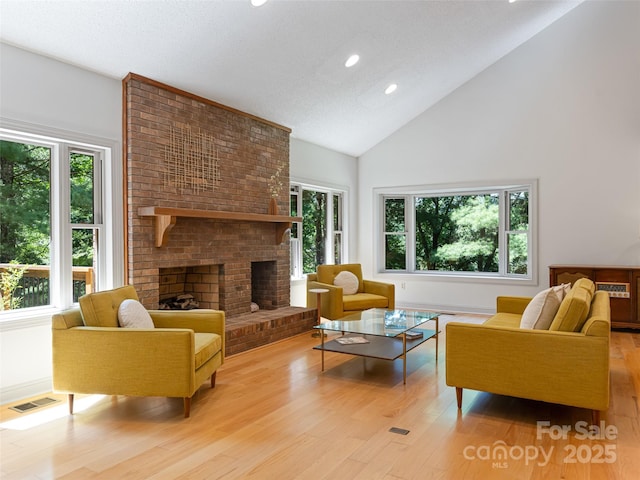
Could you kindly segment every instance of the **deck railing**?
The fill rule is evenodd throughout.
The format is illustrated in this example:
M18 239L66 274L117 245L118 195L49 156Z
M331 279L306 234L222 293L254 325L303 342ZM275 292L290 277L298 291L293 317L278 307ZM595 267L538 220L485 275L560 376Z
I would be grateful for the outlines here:
M26 268L18 285L12 295L14 299L19 299L19 308L24 308L48 305L50 304L49 292L50 272L50 266L44 265L32 265L10 264L0 264L0 273L13 269ZM74 303L82 295L93 292L95 283L94 270L92 267L72 267L73 277L73 295Z

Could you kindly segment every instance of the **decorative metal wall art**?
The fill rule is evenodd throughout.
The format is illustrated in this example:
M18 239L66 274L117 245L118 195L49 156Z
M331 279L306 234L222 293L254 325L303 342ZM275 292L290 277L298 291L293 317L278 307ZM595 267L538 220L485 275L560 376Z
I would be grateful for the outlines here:
M214 189L220 180L220 172L214 137L198 128L193 128L188 125L181 126L176 125L171 127L169 145L165 147L165 162L166 168L164 178L164 187L173 186L182 190L188 189L196 193Z

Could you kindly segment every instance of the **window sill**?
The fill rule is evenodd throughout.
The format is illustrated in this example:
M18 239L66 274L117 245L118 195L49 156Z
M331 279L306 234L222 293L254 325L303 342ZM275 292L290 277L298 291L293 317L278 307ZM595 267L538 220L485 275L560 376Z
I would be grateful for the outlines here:
M15 330L19 330L47 325L51 326L51 317L61 310L51 307L36 307L17 312L4 312L0 313L0 332Z
M429 281L467 283L479 283L509 285L538 286L538 280L534 277L510 277L485 274L458 274L447 272L412 272L379 272L377 276L391 280L422 281Z

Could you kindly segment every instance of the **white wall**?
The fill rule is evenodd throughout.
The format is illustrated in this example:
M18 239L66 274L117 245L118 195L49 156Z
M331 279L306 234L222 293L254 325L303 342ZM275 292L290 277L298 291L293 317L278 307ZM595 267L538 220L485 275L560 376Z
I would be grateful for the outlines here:
M397 303L407 306L431 306L472 311L492 311L498 294L532 295L548 284L548 265L556 263L578 263L640 265L640 2L586 2L489 68L359 158L359 256L368 275L374 273L373 228L373 189L377 187L537 178L539 182L538 221L538 285L526 287L484 282L448 281L410 276L376 275L381 279L396 283ZM406 289L398 288L405 281Z
M39 127L52 128L107 139L121 148L121 82L13 47L0 43L0 120L10 120ZM0 404L51 390L51 331L50 320L47 316L25 321L22 326L16 321L8 322L0 316ZM116 152L119 163L121 152Z
M346 201L350 222L343 226L347 235L347 260L352 261L357 261L356 253L357 245L357 188L357 162L355 158L292 137L290 145L290 176L292 181L314 184L346 190ZM291 305L298 306L306 306L306 280L292 281L291 290Z
M0 43L0 99L0 117L12 119L114 140L120 143L122 138L122 105L121 80L110 78L4 44Z

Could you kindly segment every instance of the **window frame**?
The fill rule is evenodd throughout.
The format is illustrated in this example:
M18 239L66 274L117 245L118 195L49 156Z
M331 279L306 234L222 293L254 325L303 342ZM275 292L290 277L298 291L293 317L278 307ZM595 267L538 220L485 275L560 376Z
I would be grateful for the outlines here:
M302 190L308 190L327 194L327 216L326 220L327 230L325 245L325 256L328 264L333 264L336 257L334 247L336 235L341 236L341 251L339 255L343 263L348 263L348 192L346 188L299 181L292 179L290 183L290 198L294 195L293 190L297 188L297 208L298 216L302 216L303 211L302 204L303 199ZM304 274L302 244L301 240L297 242L290 240L291 256L291 280L298 280L306 278L306 272ZM334 228L334 219L335 197L337 195L339 206L338 219L341 229ZM299 235L303 233L302 222L296 222Z
M4 140L41 145L51 148L50 199L51 228L50 275L50 305L0 312L0 331L39 325L49 322L52 314L77 305L73 300L72 252L72 230L76 228L97 229L99 244L97 261L99 265L96 281L100 289L107 289L122 284L124 277L123 185L119 143L105 138L7 119L0 118L0 138ZM70 211L70 167L69 156L72 152L93 153L95 161L100 162L100 168L95 168L94 189L94 224L71 224Z
M495 283L517 283L529 285L537 284L538 273L537 236L537 179L526 179L503 182L463 183L457 184L384 187L374 189L375 207L375 262L376 272L395 276L406 275L412 278L416 277L466 281L483 281ZM494 194L499 193L499 267L497 272L416 270L416 219L415 198L460 195ZM509 192L527 190L529 197L528 206L529 224L527 232L528 244L528 274L508 274L507 269L507 253L506 249L508 233L513 233L509 230L508 203L507 199ZM385 232L385 199L401 199L405 200L405 225L406 249L406 262L404 270L394 270L386 269L385 239L389 232Z

